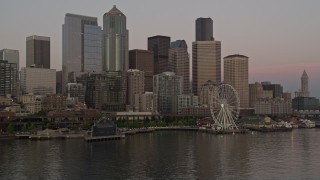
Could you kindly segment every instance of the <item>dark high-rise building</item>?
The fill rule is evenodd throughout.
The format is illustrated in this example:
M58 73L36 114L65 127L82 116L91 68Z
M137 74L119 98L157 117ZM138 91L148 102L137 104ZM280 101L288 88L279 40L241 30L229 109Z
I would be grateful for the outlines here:
M144 91L152 92L153 90L153 80L154 68L154 64L153 57L154 59L153 53L152 51L135 49L136 50L130 50L129 53L129 69L137 69L143 71L144 71L145 79L144 77L145 81Z
M149 51L153 51L154 55L154 75L159 74L168 70L168 51L170 48L170 44L171 42L170 37L166 36L162 36L158 35L158 36L149 37L148 40L148 49Z
M17 65L14 63L8 63L8 61L0 60L0 96L5 96L8 94L12 94L10 95L15 96L16 94L16 88L17 82L16 84L17 76Z
M273 98L282 98L283 91L283 87L279 84L268 84L264 83L263 85L262 83L263 89L264 90L272 90L273 92Z
M196 21L196 41L210 41L214 39L213 36L213 22L211 18L198 18Z
M56 94L62 94L62 71L57 71L56 74Z
M48 37L40 36L32 35L34 36L27 37L26 40L26 66L29 67L34 65L37 68L43 68L50 69L50 38Z

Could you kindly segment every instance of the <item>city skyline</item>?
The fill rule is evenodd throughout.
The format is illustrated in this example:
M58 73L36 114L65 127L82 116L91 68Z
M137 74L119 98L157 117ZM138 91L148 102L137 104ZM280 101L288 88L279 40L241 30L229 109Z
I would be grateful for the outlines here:
M127 16L127 28L130 32L129 41L129 49L147 49L147 37L158 35L170 36L172 41L179 39L185 39L190 48L191 43L195 40L195 20L199 17L211 17L213 21L213 36L222 42L222 57L232 54L245 54L250 58L249 67L249 82L253 83L257 81L269 81L282 84L285 91L296 92L300 87L300 79L301 73L305 68L310 78L309 83L311 96L320 96L319 87L320 78L317 73L320 67L319 58L320 38L316 36L320 28L318 19L319 13L315 9L320 2L310 0L302 2L298 1L286 1L278 2L276 7L273 2L256 2L252 1L238 2L217 2L205 1L201 3L185 2L185 6L178 8L174 8L177 2L173 2L169 7L164 1L158 2L139 1L140 3L125 1L119 2L115 1L105 2L101 1L93 2L72 1L68 2L60 1L54 2L46 1L16 2L6 1L2 2L0 20L6 24L0 31L0 49L17 49L20 53L20 68L25 66L26 61L25 46L25 38L33 34L51 37L51 63L53 69L62 70L62 33L61 27L66 13L72 13L89 16L98 17L98 26L102 26L103 14L109 10L115 5ZM27 10L38 7L43 7L35 13ZM161 8L166 8L166 13L162 13ZM6 17L11 17L9 22ZM163 23L169 24L163 27ZM19 28L21 24L25 28ZM144 16L149 13L148 17Z

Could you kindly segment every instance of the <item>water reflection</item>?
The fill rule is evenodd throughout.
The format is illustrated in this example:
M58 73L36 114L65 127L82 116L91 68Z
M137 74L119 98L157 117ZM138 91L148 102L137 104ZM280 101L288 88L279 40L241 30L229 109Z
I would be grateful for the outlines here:
M151 179L175 179L179 178L190 179L318 179L320 173L318 165L320 161L320 150L319 129L307 129L281 133L262 133L231 135L214 135L196 132L158 132L147 134L142 134L128 137L124 140L95 143L87 143L82 140L70 140L34 141L22 140L0 141L0 179Z

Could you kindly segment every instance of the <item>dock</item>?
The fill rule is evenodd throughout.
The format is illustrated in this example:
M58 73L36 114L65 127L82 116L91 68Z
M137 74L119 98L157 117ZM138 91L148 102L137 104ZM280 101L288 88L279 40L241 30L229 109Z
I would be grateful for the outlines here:
M265 132L289 132L293 130L293 128L260 128L248 127L248 129L252 131Z
M125 135L123 134L119 135L106 136L102 136L90 137L92 136L85 137L86 142L97 142L104 141L117 140L125 138Z
M124 131L120 133L125 135L127 135L125 136L132 135L142 133L150 133L155 131L155 129L153 128L148 128L144 129L139 129Z
M199 129L200 132L203 132L213 134L245 134L250 132L250 130L248 129L238 129L222 130L206 129Z
M157 131L197 131L200 129L197 127L155 127L154 130Z

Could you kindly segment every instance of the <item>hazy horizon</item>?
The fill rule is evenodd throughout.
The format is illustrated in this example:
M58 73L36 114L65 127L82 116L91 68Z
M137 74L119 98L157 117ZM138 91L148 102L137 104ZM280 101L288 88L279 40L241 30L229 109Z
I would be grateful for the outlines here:
M293 92L300 90L300 78L305 68L309 76L309 87L312 96L320 97L320 61L320 38L318 34L320 30L320 13L317 8L320 7L320 1L314 0L301 1L297 0L269 1L256 1L252 0L234 1L229 0L223 1L214 1L210 0L200 1L171 1L167 0L157 1L140 0L134 1L127 0L119 1L105 1L99 0L95 1L73 0L66 1L60 0L53 1L45 0L32 0L26 1L2 0L0 10L0 21L2 25L0 31L0 49L17 49L20 53L20 68L25 66L26 37L33 35L49 36L51 40L51 68L61 70L62 58L62 26L65 14L70 13L97 17L99 26L102 26L102 16L111 9L114 5L126 15L129 32L129 49L147 49L147 37L158 35L170 36L172 40L185 39L189 48L190 60L192 56L191 47L195 37L195 20L199 17L211 17L213 21L213 32L215 39L222 42L222 57L232 54L242 54L249 57L249 82L266 81L282 84L285 91Z

